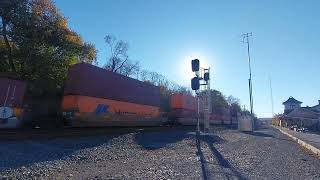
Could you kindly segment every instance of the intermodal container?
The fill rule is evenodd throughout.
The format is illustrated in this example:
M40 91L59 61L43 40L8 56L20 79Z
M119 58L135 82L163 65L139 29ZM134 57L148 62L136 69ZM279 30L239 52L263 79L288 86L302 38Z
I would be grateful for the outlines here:
M92 97L76 95L66 95L68 96L64 96L62 103L62 107L64 110L68 110L75 111L79 113L90 113L99 115L100 114L127 114L148 117L158 117L160 113L159 111L159 107L152 106L133 103L121 101L112 100L108 99Z
M3 128L16 128L22 126L23 107L24 95L26 87L26 83L22 81L6 78L0 78L0 114L1 112L0 119L0 129Z
M172 109L169 114L169 118L171 119L186 118L197 118L197 112L193 110L179 109Z
M197 100L194 96L190 95L182 94L172 94L170 98L170 103L171 109L180 109L192 111L196 111L197 107Z
M26 87L26 83L22 81L12 79L4 78L0 78L0 106L18 107L22 107L23 105L24 95Z
M76 95L92 97L100 98L118 101L160 107L160 90L157 86L137 80L103 69L89 64L84 63L80 63L71 67L69 71L67 81L66 80L64 95Z

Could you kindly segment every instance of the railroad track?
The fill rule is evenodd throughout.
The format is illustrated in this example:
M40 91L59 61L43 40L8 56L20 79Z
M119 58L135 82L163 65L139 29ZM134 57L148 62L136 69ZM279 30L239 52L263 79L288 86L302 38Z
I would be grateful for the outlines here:
M144 129L138 128L122 128L108 127L105 127L101 128L70 128L48 129L26 129L4 130L0 130L0 141L4 141L9 140L7 141L16 140L26 140L43 139L68 138L78 137L95 136L100 136L118 134L122 134L140 131Z
M130 133L138 132L163 131L172 130L173 127L163 126L159 126L155 127L97 127L75 128L69 128L47 129L40 129L42 128L36 129L0 129L0 141L24 140L32 140L36 139L43 140L61 138L73 138L77 137L98 136L106 136L123 134ZM174 130L178 128L187 129L191 127L181 126L179 127L174 127Z

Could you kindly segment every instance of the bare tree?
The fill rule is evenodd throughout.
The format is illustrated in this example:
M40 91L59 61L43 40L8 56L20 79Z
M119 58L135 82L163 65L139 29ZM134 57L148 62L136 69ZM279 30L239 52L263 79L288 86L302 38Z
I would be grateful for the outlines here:
M172 93L179 93L188 94L192 94L192 92L189 88L181 86L176 83L169 80L163 75L156 72L144 70L141 70L139 74L140 75L140 79L139 80L148 82L154 85L159 86L163 89L162 90L166 91L167 95L171 94Z
M227 97L226 100L229 106L231 106L233 104L240 104L240 100L239 99L234 97L231 95Z
M121 68L119 69L119 73L123 75L128 76L136 75L140 68L139 62L137 61L133 63L131 61L127 61L125 65Z
M169 82L166 77L160 74L159 77L159 85L163 86L168 88L169 84Z
M138 80L144 81L148 81L148 71L146 70L141 70L140 73L140 79Z
M149 75L149 81L154 84L157 85L156 82L157 84L158 77L158 73L156 72L149 72L148 77Z
M127 54L128 49L129 47L128 43L121 40L117 40L114 36L108 35L104 37L104 39L110 50L110 55L107 60L107 62L105 66L105 69L127 76L130 76L136 74L140 67L138 61L134 62L132 62Z

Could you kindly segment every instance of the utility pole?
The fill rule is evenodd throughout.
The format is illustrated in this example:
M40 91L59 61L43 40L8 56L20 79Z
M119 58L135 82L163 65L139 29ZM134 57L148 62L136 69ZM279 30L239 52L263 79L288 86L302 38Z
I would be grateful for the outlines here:
M250 33L246 33L242 35L243 40L242 42L247 44L248 63L249 67L249 77L248 81L249 85L249 91L250 105L251 121L252 119L253 128L253 130L255 125L254 120L253 107L253 103L252 86L252 79L251 66L250 49L250 44L249 37L253 36L252 35L251 31Z

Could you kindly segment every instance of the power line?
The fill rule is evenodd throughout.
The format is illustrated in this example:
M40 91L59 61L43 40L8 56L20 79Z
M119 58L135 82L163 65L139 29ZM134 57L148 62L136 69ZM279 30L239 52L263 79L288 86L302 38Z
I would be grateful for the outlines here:
M271 76L269 74L269 78L270 90L270 94L271 98L270 96L271 100L271 104L272 112L272 118L274 115L274 106L273 95L272 84L271 80Z

